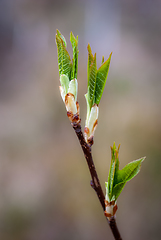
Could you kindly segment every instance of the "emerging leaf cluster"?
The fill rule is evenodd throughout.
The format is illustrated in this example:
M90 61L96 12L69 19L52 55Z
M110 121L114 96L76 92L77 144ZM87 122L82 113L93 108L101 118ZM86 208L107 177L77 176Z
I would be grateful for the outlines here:
M65 39L63 35L57 30L56 39L57 48L58 54L58 60L59 74L60 76L64 74L65 75L71 80L76 78L77 80L78 64L78 36L75 38L72 32L70 34L70 41L72 45L73 51L73 58L71 62L70 56L66 48L67 46L66 40Z
M63 35L57 30L56 39L57 48L58 54L58 61L60 80L61 83L60 90L64 103L65 101L67 111L70 111L75 114L77 113L77 107L76 103L77 97L77 87L78 57L78 36L75 38L72 32L70 34L70 41L72 46L73 52L73 57L72 62L67 50L67 46L66 41ZM108 58L104 63L104 56L102 59L102 64L97 71L96 52L93 56L90 45L88 43L88 60L87 71L88 87L87 94L85 95L87 103L87 111L85 132L86 134L86 141L93 139L95 128L96 130L98 115L98 105L102 96L108 74L112 52ZM109 202L116 201L118 197L122 191L126 183L136 176L140 170L141 164L144 161L145 157L139 159L131 162L125 166L121 171L119 168L119 148L120 146L116 148L115 142L111 148L111 154L112 154L108 180L105 184L106 188L106 200ZM66 96L68 97L68 101L66 101ZM72 99L70 97L72 93Z
M87 69L88 87L88 92L86 96L86 99L88 103L90 110L94 104L94 103L99 104L100 100L102 96L106 81L108 74L110 63L112 52L110 55L108 59L104 62L104 56L102 59L102 63L101 67L97 70L96 56L96 52L93 57L93 55L89 43L87 48L88 50L88 62Z
M126 183L136 176L140 170L141 164L144 161L145 157L139 159L131 162L125 166L122 170L119 170L119 150L120 144L117 149L115 144L115 142L112 148L111 146L111 162L109 174L108 178L108 182L105 183L106 188L106 192L108 201L116 201L118 197L122 191Z

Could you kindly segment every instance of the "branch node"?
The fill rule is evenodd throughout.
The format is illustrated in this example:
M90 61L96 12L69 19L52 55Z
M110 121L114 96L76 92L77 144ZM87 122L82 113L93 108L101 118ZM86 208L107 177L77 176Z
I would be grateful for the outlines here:
M91 187L95 190L94 184L92 179L90 182Z

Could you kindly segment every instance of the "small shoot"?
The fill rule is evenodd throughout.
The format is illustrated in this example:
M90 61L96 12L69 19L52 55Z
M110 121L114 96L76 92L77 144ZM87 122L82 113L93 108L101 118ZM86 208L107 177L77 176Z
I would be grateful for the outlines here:
M115 144L114 142L113 147L111 147L111 162L108 179L108 182L105 183L106 191L105 202L105 206L106 208L105 213L106 217L110 217L115 215L117 208L116 201L123 189L126 183L136 176L139 172L140 171L141 163L144 161L145 157L139 159L131 162L126 165L123 169L119 170L119 152L120 144L117 149Z
M79 118L79 107L77 101L77 97L78 85L77 81L78 63L78 37L77 35L76 39L71 31L70 38L71 43L73 50L73 57L72 62L69 55L69 54L67 50L67 44L64 36L57 30L56 36L56 40L58 57L58 63L60 79L61 86L59 87L60 89L61 96L66 107L67 113L68 116L71 122L76 121L77 123L80 119Z
M88 55L87 76L88 82L87 86L88 90L86 95L85 93L85 96L87 104L87 112L85 126L84 132L85 134L85 139L88 144L92 145L93 141L94 133L95 130L97 125L98 115L98 106L102 96L107 78L110 64L111 57L112 53L110 55L108 59L104 62L104 57L102 57L102 63L101 67L97 70L96 56L96 52L93 57L90 45L88 44Z

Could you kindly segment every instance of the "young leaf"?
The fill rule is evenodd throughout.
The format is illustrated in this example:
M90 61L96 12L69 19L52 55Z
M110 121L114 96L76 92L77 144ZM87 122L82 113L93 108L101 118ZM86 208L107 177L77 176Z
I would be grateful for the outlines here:
M65 38L60 32L57 28L56 32L57 30L57 36L63 40L65 47L67 47L67 44Z
M109 174L108 179L108 190L109 200L111 201L113 194L112 196L113 190L114 180L115 176L116 164L118 160L118 149L117 151L116 147L114 142L113 147L111 147L111 162Z
M62 34L61 36L60 32L57 32L56 37L56 41L58 53L58 57L59 73L60 75L64 74L68 76L69 80L70 79L72 67L72 65L69 54L68 54L65 44L66 43L64 39L66 38L63 37L62 39Z
M108 186L106 183L106 191L108 195L109 201L115 200L115 202L122 191L127 181L129 181L137 175L140 169L141 163L144 161L145 157L139 159L131 162L125 166L122 170L119 170L119 160L118 156L120 144L117 149L115 144L114 142L113 147L111 147L111 153L112 157L111 158L111 162L109 174L108 179Z
M62 50L60 49L62 49L61 45L61 41L57 34L56 35L56 41L57 47L58 61L59 75L63 74L62 73Z
M89 73L89 84L88 82L89 90L89 96L90 108L91 110L92 105L93 107L95 97L95 93L96 81L97 68L96 63L96 55L95 53L93 60L93 61L90 66Z
M137 160L131 162L126 165L123 169L118 171L115 176L115 180L114 184L118 184L118 183L130 181L133 178L139 173L142 161L143 162L145 158L144 156L143 158L141 158Z
M89 87L89 76L91 63L92 63L94 59L91 49L90 45L89 43L87 47L88 53L88 60L87 69L87 73L88 85Z
M133 161L126 165L123 169L118 171L117 173L115 172L114 186L113 189L112 195L116 196L115 197L115 199L116 201L118 197L122 191L126 183L136 176L139 172L140 171L141 163L144 161L145 157L142 158L134 161Z
M78 63L78 35L76 39L71 31L70 38L70 40L72 45L73 51L73 65L72 69L71 78L72 79L76 78L77 79Z
M112 195L115 196L115 202L122 191L126 183L127 182L122 182L118 184L116 184L113 188L113 190Z
M109 57L101 66L98 70L97 72L96 81L95 96L95 103L98 104L99 104L100 100L102 96L106 81L108 74L110 63L112 52Z

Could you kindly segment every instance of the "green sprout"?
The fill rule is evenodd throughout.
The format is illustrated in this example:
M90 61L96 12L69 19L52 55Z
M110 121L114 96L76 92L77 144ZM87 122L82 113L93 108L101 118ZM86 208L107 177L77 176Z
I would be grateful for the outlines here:
M78 85L77 81L78 65L78 35L76 39L71 31L70 40L73 51L73 57L72 62L67 49L67 45L64 37L57 29L56 40L58 55L58 62L60 81L61 84L60 89L61 96L65 104L68 116L78 138L86 159L92 179L91 181L91 185L96 192L108 221L114 236L116 240L122 240L118 230L114 216L117 210L117 206L116 202L126 183L136 176L140 172L141 163L144 161L145 157L138 159L127 164L123 169L119 170L119 152L120 144L117 149L115 142L111 148L111 161L108 179L105 183L106 195L104 195L94 164L91 151L91 146L93 142L94 133L98 123L99 105L104 89L108 74L112 53L110 54L108 59L105 62L103 56L101 65L97 70L96 53L93 55L89 43L87 48L88 52L87 79L87 92L85 95L87 106L87 111L84 132L84 136L81 127L79 115L79 105L77 101L77 97Z

